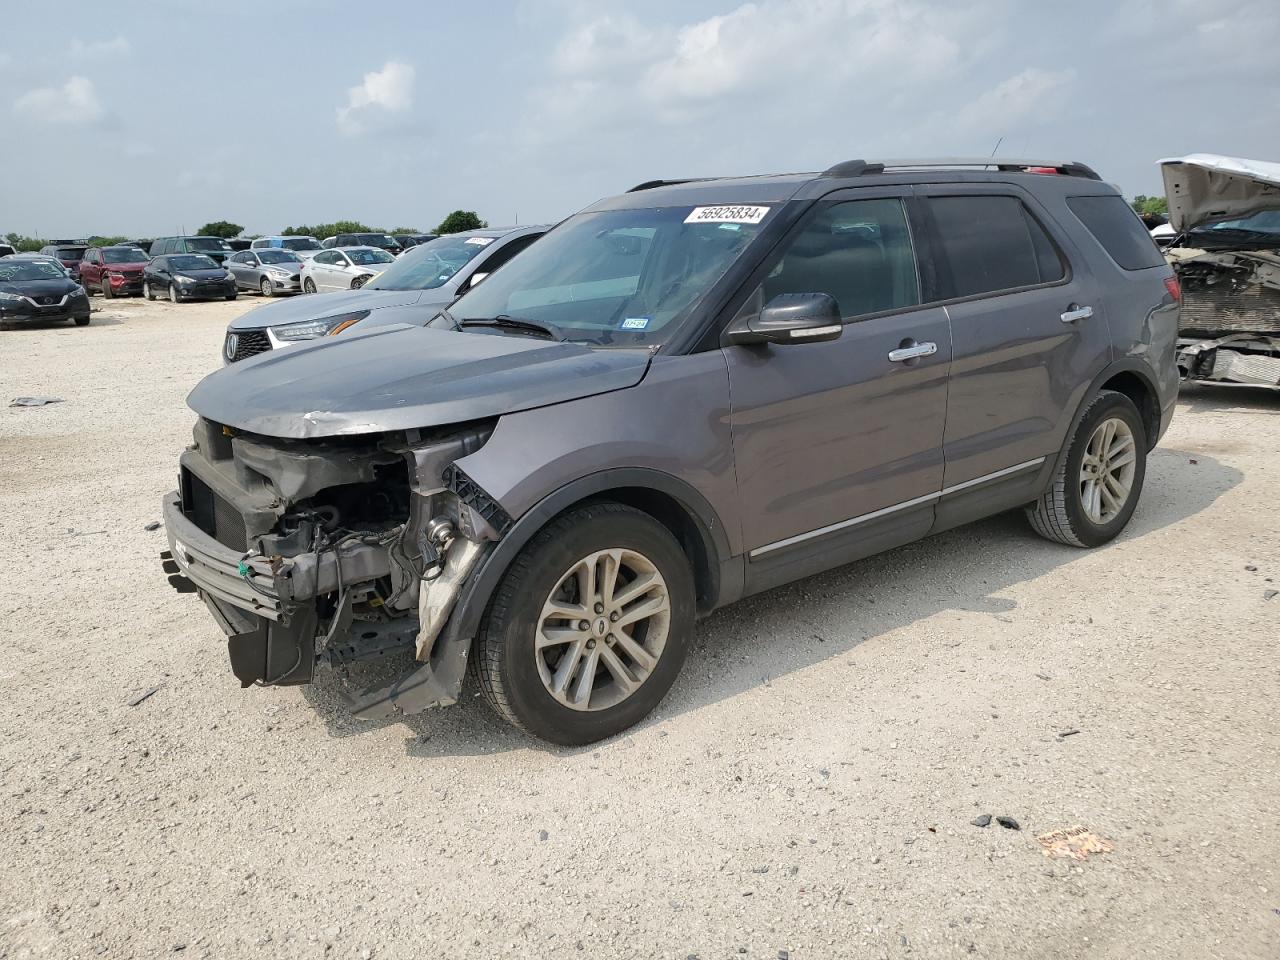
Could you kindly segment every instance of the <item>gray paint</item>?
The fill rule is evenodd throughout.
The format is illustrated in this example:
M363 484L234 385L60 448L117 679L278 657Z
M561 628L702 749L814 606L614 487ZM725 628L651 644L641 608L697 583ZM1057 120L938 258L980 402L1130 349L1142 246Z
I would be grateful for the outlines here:
M383 327L346 337L306 341L287 351L274 351L222 368L203 379L188 397L189 406L212 421L264 436L284 438L313 438L385 432L466 422L625 388L639 383L651 358L642 350L592 350L582 345L516 336L495 335L401 326Z

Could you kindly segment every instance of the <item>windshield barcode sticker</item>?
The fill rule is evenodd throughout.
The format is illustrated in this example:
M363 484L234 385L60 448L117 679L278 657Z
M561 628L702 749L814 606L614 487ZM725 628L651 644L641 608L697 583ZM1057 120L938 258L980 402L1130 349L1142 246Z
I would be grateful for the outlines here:
M723 223L758 224L769 213L769 206L713 206L694 208L686 218L684 223Z

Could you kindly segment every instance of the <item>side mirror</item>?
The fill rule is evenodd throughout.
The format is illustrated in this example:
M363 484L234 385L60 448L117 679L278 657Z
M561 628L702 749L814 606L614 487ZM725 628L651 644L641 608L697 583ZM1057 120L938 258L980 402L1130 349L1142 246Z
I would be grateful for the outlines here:
M776 295L760 312L728 330L728 342L739 345L768 344L795 344L835 340L841 336L843 324L837 303L828 293L791 293Z

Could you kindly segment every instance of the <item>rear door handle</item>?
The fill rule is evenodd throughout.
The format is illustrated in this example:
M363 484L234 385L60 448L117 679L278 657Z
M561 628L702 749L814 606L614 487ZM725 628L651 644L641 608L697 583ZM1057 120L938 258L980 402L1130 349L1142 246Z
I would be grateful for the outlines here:
M1090 306L1081 306L1074 304L1069 307L1067 311L1061 314L1060 318L1063 323L1073 323L1077 321L1091 318L1094 312Z
M937 351L937 345L933 342L922 342L909 345L905 345L893 350L888 353L888 359L892 362L904 362L921 357L934 355Z

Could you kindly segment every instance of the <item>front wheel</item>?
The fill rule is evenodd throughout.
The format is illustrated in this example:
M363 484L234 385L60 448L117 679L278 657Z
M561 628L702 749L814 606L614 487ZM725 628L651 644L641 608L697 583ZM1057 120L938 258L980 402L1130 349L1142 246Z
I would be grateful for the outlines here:
M180 295L176 286L171 284L169 287L169 298L173 304L178 304L180 301Z
M91 318L88 316L83 316L79 317L75 317L74 320L75 325L83 327L89 325Z
M1056 542L1079 547L1094 547L1110 542L1127 525L1137 505L1145 477L1147 434L1137 407L1126 395L1112 391L1102 391L1086 410L1049 489L1027 511L1028 519L1038 534Z
M303 287L304 292L310 294L315 294L317 289L313 279L309 277L304 280Z
M148 281L143 283L143 296L148 301L154 301L156 298L154 291Z
M266 277L262 277L260 285L260 291L263 297L271 298L274 294L274 287L270 279Z
M226 295L224 300L231 301L235 301L238 297L238 292L233 292Z
M101 292L104 299L112 299L114 295L111 286L109 279L104 277L101 283Z
M548 524L517 556L494 594L475 642L470 668L489 704L509 722L540 738L563 745L585 744L618 734L650 713L670 689L685 658L694 625L694 586L691 565L672 534L649 515L619 503L602 502L569 510Z

